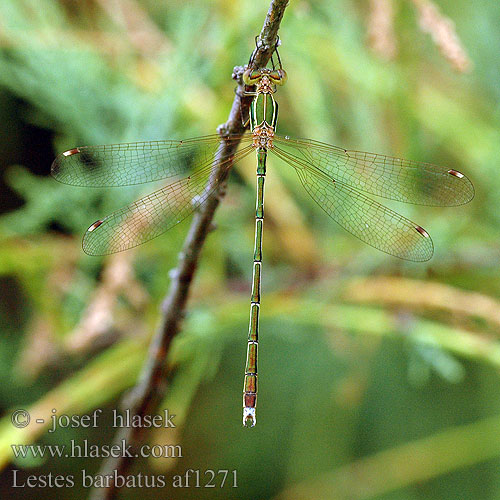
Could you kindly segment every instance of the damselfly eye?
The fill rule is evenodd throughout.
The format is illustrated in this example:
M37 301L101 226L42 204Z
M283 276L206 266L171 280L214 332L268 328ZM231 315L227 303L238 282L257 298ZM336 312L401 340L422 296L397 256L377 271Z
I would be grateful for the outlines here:
M255 85L259 81L261 77L261 73L260 70L255 70L247 69L243 74L243 78L242 76L243 82L247 85Z
M270 73L270 77L274 84L282 85L286 82L287 78L287 75L284 69L277 69L279 70L274 70Z

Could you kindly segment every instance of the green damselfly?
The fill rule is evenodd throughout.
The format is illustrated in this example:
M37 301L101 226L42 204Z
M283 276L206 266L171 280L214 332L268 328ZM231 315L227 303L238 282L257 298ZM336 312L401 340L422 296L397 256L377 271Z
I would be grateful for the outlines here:
M293 139L276 134L278 106L273 96L278 85L285 84L286 74L279 60L279 67L245 70L242 80L252 92L245 92L253 97L249 118L251 134L240 137L214 135L178 141L159 141L109 145L76 147L59 155L52 164L52 175L60 182L80 186L125 186L168 179L173 182L158 190L92 224L84 235L83 250L90 255L105 255L135 247L165 232L189 216L217 190L217 180L210 177L221 141L240 143L240 148L233 156L217 157L218 165L225 172L235 163L255 151L257 158L257 194L255 220L255 238L250 316L243 399L243 424L249 427L256 424L257 384L257 360L262 264L262 241L264 214L264 187L268 152L275 155L295 170L306 191L323 210L342 227L369 245L399 258L414 261L428 261L433 253L433 244L429 235L423 228L365 195L369 194L397 201L430 206L457 206L469 202L474 196L473 185L465 175L454 169L381 155L349 150L307 139Z

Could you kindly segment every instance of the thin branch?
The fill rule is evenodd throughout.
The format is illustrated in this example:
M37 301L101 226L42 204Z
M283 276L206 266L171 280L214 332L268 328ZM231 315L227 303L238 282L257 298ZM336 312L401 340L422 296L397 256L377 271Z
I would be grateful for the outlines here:
M225 182L229 172L219 161L235 154L238 145L235 141L221 141L207 187L208 192L217 187L195 215L179 257L178 266L172 274L172 280L169 292L163 303L161 324L151 343L147 359L137 385L123 401L122 406L128 408L131 414L142 416L153 413L164 398L167 389L166 378L166 360L172 340L180 331L190 289L204 242L212 227L213 217L224 193ZM251 63L254 68L265 67L275 47L279 28L288 0L272 0L264 25L258 39L257 46ZM241 79L242 67L236 67L233 76L239 84L227 122L218 128L222 137L229 135L243 135L245 128L242 123L242 115L247 116L251 99L241 95L243 89ZM125 475L130 467L132 459L125 457L106 459L99 474L111 475L116 470L118 475ZM144 430L140 428L122 428L115 438L115 444L124 441L134 449L144 440ZM114 483L109 488L95 489L91 496L91 500L109 500L117 498L118 489Z

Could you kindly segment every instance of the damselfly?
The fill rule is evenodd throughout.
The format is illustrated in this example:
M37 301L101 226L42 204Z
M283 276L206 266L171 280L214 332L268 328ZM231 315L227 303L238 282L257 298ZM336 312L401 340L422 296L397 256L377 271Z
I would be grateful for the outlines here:
M264 189L267 156L269 152L294 169L305 189L317 204L338 224L367 244L396 257L413 261L427 261L433 255L433 244L429 235L422 227L365 195L369 194L397 201L430 206L456 206L469 202L474 196L473 186L465 175L454 169L381 155L349 150L307 139L294 139L276 135L278 106L273 96L278 85L285 84L286 74L279 62L279 68L247 69L243 75L244 84L256 90L247 93L253 96L250 113L251 134L241 137L214 135L178 141L160 141L110 145L77 147L58 155L52 166L52 175L60 182L80 186L123 186L169 179L172 183L92 224L84 235L83 250L90 255L105 255L135 247L165 232L186 218L205 202L217 188L217 180L209 177L216 163L221 172L227 172L235 162L256 151L257 159L257 194L255 220L255 238L250 316L243 399L243 424L249 427L256 424L257 384L257 357L262 265L262 241L264 214ZM236 154L224 157L217 153L221 141L241 143Z

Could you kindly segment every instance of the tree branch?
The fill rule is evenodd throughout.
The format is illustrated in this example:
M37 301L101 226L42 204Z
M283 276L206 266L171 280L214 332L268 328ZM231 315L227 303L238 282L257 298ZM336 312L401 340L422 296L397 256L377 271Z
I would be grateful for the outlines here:
M166 378L166 360L172 340L180 331L190 289L204 242L212 227L212 223L215 212L224 194L225 183L230 170L220 161L235 154L239 141L221 141L207 186L208 198L195 214L179 257L178 265L174 272L169 292L162 305L162 320L150 346L147 359L136 387L123 400L121 406L129 409L131 415L142 416L153 413L164 398L167 389ZM279 28L288 0L272 0L264 25L258 38L251 65L255 69L266 66L275 48ZM226 135L241 136L245 132L242 117L248 115L251 98L242 94L243 88L241 77L244 67L236 67L232 76L239 84L227 122L217 128L223 139ZM134 449L144 440L144 428L122 428L115 437L115 443L119 444L123 440ZM130 467L132 459L124 457L106 459L99 474L110 475L116 470L118 475L125 475ZM90 500L111 500L117 498L118 489L114 483L108 488L94 489Z

